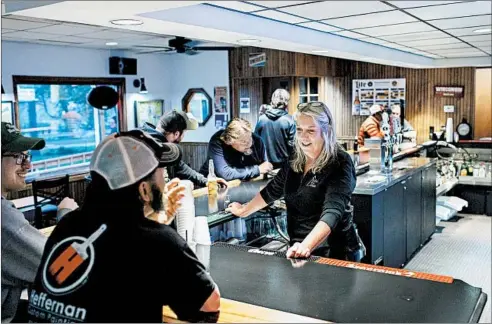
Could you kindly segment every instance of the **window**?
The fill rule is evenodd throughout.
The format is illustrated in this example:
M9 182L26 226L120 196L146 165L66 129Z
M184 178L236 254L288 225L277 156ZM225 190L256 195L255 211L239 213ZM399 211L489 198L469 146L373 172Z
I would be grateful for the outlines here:
M303 77L298 79L299 83L299 103L305 103L313 101L319 101L318 84L318 79L317 77L311 78L305 78Z
M79 173L87 171L93 151L103 138L110 134L118 131L122 128L124 79L120 78L104 79L62 78L14 77L15 96L18 104L17 117L17 125L23 135L33 137L40 137L45 139L46 145L44 149L37 151L32 151L32 167L29 178L48 173ZM87 97L91 90L98 85L109 85L120 93L120 100L116 107L106 110L98 110L88 104Z

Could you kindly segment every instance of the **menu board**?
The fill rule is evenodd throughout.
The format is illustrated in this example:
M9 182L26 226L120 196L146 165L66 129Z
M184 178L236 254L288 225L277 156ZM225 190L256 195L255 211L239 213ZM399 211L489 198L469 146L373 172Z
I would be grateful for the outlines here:
M389 108L394 104L400 103L400 99L405 100L406 90L406 79L366 79L362 80L353 80L352 91L352 115L360 115L369 116L370 114L369 108L375 104L381 105L385 108Z

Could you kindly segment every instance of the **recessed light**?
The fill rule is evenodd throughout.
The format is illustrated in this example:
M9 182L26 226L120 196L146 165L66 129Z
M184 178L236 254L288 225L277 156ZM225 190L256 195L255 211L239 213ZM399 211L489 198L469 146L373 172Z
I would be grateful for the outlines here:
M115 20L111 20L110 23L116 25L139 25L143 24L143 22L139 20L133 19L117 19Z
M472 31L475 33L490 33L492 30L491 28L485 28L483 29L479 29Z
M105 44L105 45L110 46L115 46L119 44L116 42L108 42L106 43Z
M238 43L249 44L253 43L257 43L261 42L260 40L256 39L241 39L237 41Z

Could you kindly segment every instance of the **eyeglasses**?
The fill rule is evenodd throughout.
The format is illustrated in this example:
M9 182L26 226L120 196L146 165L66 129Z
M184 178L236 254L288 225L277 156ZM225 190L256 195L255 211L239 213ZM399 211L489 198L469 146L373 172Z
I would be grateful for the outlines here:
M332 125L332 121L329 115L328 116L328 112L326 112L324 103L317 101L313 101L311 102L303 103L299 103L297 107L297 109L299 112L303 112L307 107L319 107L323 108L323 111L325 111L326 115L327 116L329 125Z
M27 164L31 162L32 158L31 154L18 153L14 153L12 154L5 154L1 156L4 157L14 157L16 160L16 164L19 165Z

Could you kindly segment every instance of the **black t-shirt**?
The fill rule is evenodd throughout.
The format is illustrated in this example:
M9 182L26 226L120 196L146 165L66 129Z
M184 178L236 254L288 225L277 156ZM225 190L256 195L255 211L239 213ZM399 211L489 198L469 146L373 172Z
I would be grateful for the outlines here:
M215 288L215 284L193 252L175 230L165 225L143 218L130 223L110 221L104 222L94 217L75 211L65 216L56 227L47 242L34 284L29 290L29 320L35 322L162 322L162 306L169 305L181 319L196 314ZM95 235L95 240L86 247L84 243Z
M276 175L260 193L265 202L270 203L284 197L286 205L288 221L288 233L291 239L291 244L303 241L319 221L323 221L332 229L327 242L331 247L338 243L345 244L345 242L335 242L341 237L338 233L352 223L352 214L348 212L352 193L356 185L356 175L353 163L349 155L339 146L336 156L316 175L311 171L304 175L293 170L290 165L290 161L286 162Z

